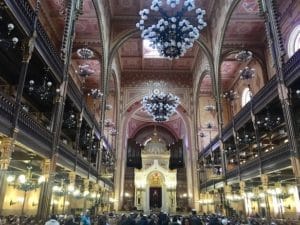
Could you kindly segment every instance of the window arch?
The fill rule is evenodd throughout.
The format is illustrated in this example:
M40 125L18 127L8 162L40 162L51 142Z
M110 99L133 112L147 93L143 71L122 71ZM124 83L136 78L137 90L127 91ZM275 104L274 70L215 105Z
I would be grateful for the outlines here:
M288 44L288 55L289 57L293 56L294 53L299 49L300 49L300 25L297 25L292 31L289 37Z
M242 97L241 102L242 100L241 104L243 108L251 99L251 92L249 88L250 87L246 87L243 91L242 93Z

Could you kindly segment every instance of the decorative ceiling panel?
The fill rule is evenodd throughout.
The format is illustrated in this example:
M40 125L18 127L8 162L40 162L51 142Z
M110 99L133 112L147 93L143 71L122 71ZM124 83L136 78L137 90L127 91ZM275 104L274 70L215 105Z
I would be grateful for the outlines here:
M129 69L142 69L141 64L142 59L139 57L122 57L122 59L121 63L122 67L124 70Z
M129 40L122 45L120 52L121 57L128 56L142 56L142 40L140 39L136 39L134 38Z
M172 63L173 62L167 59L144 59L144 69L149 69L153 70L158 69L170 69Z

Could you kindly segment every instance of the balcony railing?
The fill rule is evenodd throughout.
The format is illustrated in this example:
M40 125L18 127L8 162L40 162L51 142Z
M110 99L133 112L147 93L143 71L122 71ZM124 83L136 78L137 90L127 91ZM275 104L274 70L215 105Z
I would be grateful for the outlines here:
M300 78L300 48L284 65L284 66L283 70L286 83L289 86L296 80Z
M49 67L53 72L57 79L57 80L61 80L63 72L63 65L61 60L59 56L42 25L38 20L36 31L37 31L36 47L39 52L43 57ZM35 18L35 13L29 4L28 0L16 0L18 1L5 0L5 2L14 15L25 32L28 36L31 35Z

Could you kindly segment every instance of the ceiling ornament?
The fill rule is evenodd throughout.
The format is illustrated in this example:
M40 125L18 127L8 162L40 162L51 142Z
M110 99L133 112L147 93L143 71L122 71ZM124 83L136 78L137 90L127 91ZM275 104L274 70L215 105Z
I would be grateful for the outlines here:
M203 18L206 12L200 8L195 9L195 5L194 0L185 0L182 5L180 0L165 0L166 3L172 10L166 10L162 0L153 0L150 9L144 9L139 12L141 19L136 25L142 32L141 37L150 41L151 42L150 46L155 49L157 49L160 55L172 59L176 59L184 55L188 49L190 49L193 45L194 41L198 39L200 31L207 25ZM157 22L156 24L146 25L146 22L150 14L150 10L154 12L159 12L161 18ZM185 15L185 13L195 11L195 17L197 18L197 22L195 26L189 21ZM169 15L169 11L174 12L172 15Z
M153 93L149 96L144 96L142 103L143 107L149 114L153 116L153 120L157 122L163 122L168 120L170 116L172 116L180 102L178 97L170 93L165 94L167 93L162 92L158 89L154 89Z

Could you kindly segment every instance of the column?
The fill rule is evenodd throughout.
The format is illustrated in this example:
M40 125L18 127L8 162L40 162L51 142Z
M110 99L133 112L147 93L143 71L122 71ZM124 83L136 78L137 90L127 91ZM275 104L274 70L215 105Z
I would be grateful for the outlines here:
M45 199L46 201L48 189L49 183L48 185L50 173L50 166L51 164L50 159L46 159L42 162L41 167L42 171L42 175L45 177L45 181L41 186L40 190L40 194L38 204L38 208L37 215L41 215L42 212L40 211L45 210L43 207Z
M242 213L243 211L243 216L246 216L246 206L247 198L245 194L245 185L246 187L245 181L240 181L239 185L240 189L240 193L239 193L242 200L243 198L243 208Z
M226 216L230 216L230 210L231 206L229 201L228 199L229 195L230 197L232 192L232 187L229 185L227 184L225 185L224 186L225 202L226 202L225 204L225 208Z
M270 221L271 220L270 209L268 194L267 192L269 184L269 179L267 175L266 174L262 174L261 177L262 188L263 188L264 199L266 207L266 215L267 221Z
M92 188L93 194L92 192L93 201L92 206L94 207L94 211L93 213L94 215L98 215L98 200L100 189L100 187L98 183L93 183Z
M69 78L68 71L71 55L75 30L75 22L78 18L79 12L80 0L72 0L68 1L64 32L61 51L62 53L63 67L62 82L59 89L60 91L59 96L57 99L53 113L53 118L51 130L53 134L51 161L49 181L47 186L47 194L43 206L44 210L42 210L38 216L39 218L44 219L48 217L50 209L50 205L52 194L52 187L54 179L55 174L54 174L56 167L56 163L58 155L58 151L62 125L64 109L67 91L68 79Z
M84 197L83 204L84 202L83 206L84 210L88 208L87 205L87 200L86 198L89 193L89 179L87 178L86 177L83 181L83 185L84 191L83 193Z
M4 201L7 185L7 179L6 181L7 176L6 172L7 172L11 159L11 155L13 147L13 143L11 138L5 138L1 140L0 151L0 175L0 215L1 213Z
M42 184L41 189L39 200L37 215L38 218L42 218L46 219L48 216L50 212L50 208L52 192L52 185L51 181L55 180L54 179L54 173L55 167L52 165L56 165L56 163L57 159L55 157L52 162L50 159L45 159L42 164L42 173L45 177L45 182Z

